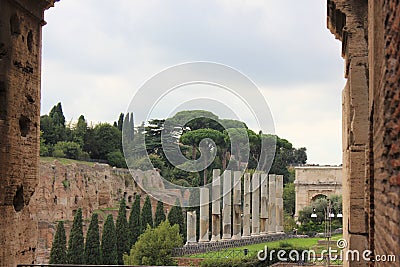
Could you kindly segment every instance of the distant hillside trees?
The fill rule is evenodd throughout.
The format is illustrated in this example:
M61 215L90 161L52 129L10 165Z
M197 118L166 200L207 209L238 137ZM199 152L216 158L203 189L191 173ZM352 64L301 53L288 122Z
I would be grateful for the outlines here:
M212 178L212 169L257 169L283 175L285 184L292 181L288 167L292 165L306 164L307 159L306 148L302 147L297 149L287 140L272 134L252 131L244 122L228 119L222 119L209 111L199 110L180 111L170 118L166 119L152 119L135 126L133 113L119 114L118 120L112 124L104 123L89 125L82 114L76 123L67 123L60 102L53 107L48 115L41 116L41 155L84 160L95 159L105 161L113 166L127 168L123 151L123 143L127 148L125 152L132 156L128 159L130 167L145 170L157 168L164 179L181 186L199 186L210 182ZM166 152L181 153L189 160L197 160L203 155L204 163L208 167L198 172L189 172L181 169L188 166L175 166L167 159ZM266 159L271 159L274 154L272 165L268 163ZM269 149L262 151L263 142ZM145 150L141 149L141 144L145 144ZM164 144L160 143L163 134ZM203 139L203 148L199 145ZM262 157L263 152L268 152ZM248 139L249 147L246 146ZM188 162L182 164L193 164Z
M72 159L83 160L94 159L107 161L110 165L123 168L127 167L123 156L122 145L122 135L124 115L121 112L118 123L114 123L115 127L108 123L101 123L94 126L89 126L84 116L80 116L75 124L70 123L66 125L66 122L61 103L59 103L53 107L48 115L43 115L40 119L41 141L41 156L51 156L61 158L63 157ZM133 123L133 114L127 114L128 122L126 126L126 131L132 139L134 134Z

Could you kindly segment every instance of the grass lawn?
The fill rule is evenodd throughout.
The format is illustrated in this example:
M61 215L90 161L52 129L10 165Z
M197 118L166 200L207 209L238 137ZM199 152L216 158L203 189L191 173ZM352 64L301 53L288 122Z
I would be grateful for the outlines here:
M285 248L308 249L313 249L318 253L324 249L326 249L326 245L319 245L318 242L320 240L324 240L324 238L317 237L319 238L293 238L275 241L257 244L240 247L232 248L219 251L215 251L197 254L187 256L193 258L211 258L220 257L217 255L222 255L226 254L230 257L237 258L243 258L243 253L241 253L245 248L249 250L249 255L255 255L258 251L263 250L266 246L270 249ZM343 237L341 234L332 236L331 240L337 240ZM336 244L332 244L332 249L336 249Z
M95 164L92 162L88 162L75 160L64 158L45 157L44 157L40 157L40 161L45 162L53 162L55 160L59 161L62 165L80 164L89 165L87 166L92 166Z

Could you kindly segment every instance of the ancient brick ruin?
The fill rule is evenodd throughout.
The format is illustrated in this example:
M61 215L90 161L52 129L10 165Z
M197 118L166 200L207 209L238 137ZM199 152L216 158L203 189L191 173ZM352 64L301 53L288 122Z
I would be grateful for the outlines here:
M15 266L16 262L30 263L34 261L37 239L37 223L35 223L35 214L30 214L26 207L29 203L31 196L34 192L37 184L39 156L39 131L41 60L41 30L44 23L44 10L48 8L54 4L54 0L40 0L36 1L26 0L0 0L0 8L1 12L0 21L0 180L0 266Z
M328 0L328 27L335 36L342 41L342 55L345 60L345 76L348 80L343 92L343 180L344 236L349 243L349 248L361 250L369 249L377 255L395 254L398 258L400 254L400 146L399 138L400 134L400 90L400 70L399 66L400 54L399 50L400 38L400 1L379 1ZM345 262L343 266L367 266L367 262ZM391 263L375 262L375 266L386 266Z
M400 37L400 2L393 0L360 1L352 0L328 0L328 27L336 37L342 41L347 83L343 93L343 164L344 230L350 249L370 249L377 254L391 254L400 255L400 112L400 70L399 65L400 53L399 49ZM30 214L26 208L37 184L38 169L41 42L41 28L44 24L42 12L53 5L55 0L0 0L0 180L0 266L14 266L18 262L30 263L34 261L37 239L37 223L35 214ZM345 263L345 265L358 266L366 266L366 262ZM376 262L375 266L386 266L381 262Z

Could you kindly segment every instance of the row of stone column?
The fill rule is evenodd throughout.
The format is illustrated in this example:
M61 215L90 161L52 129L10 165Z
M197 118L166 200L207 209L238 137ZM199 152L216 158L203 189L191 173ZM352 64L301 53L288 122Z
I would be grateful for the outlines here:
M200 225L199 242L214 242L222 240L227 240L245 238L250 238L256 236L283 232L283 176L274 174L256 173L252 175L248 173L244 174L244 187L242 191L241 180L242 172L238 171L233 171L233 188L232 185L232 172L226 169L223 174L222 201L222 217L221 219L221 187L220 170L213 170L213 180L211 190L212 215L211 220L212 228L210 241L209 236L209 225L210 221L209 214L209 188L200 188ZM187 244L196 243L196 211L187 212ZM222 219L222 236L220 227L221 223ZM242 203L242 193L243 191L243 206ZM232 191L233 193L233 202L232 199Z

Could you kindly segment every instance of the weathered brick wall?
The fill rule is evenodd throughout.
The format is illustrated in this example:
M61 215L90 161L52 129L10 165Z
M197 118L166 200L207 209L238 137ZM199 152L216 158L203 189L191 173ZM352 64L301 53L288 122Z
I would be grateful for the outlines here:
M30 213L25 208L28 204L37 184L39 145L40 86L41 44L41 28L43 24L43 11L52 4L51 1L11 0L0 0L0 144L0 265L5 267L14 266L16 261L29 263L33 262L36 246L37 226L34 222L36 217Z
M372 184L371 188L372 204L371 214L373 218L370 222L370 238L372 247L377 255L395 254L398 258L400 254L400 70L399 66L400 54L400 5L399 1L384 1L371 1L369 8L370 27L369 32L370 45L369 49L371 66L370 73L371 78L370 89L370 118L372 133L371 138L373 169L371 173ZM375 266L388 266L389 263L376 262Z
M399 67L400 53L400 6L399 1L352 1L334 0L328 2L328 26L335 35L343 44L343 50L342 55L346 61L345 75L349 79L343 92L343 150L344 180L343 184L344 214L344 234L349 243L350 249L362 249L365 245L377 255L387 255L392 254L400 256L400 106L400 71ZM367 263L345 262L344 265L359 266L365 266ZM393 263L376 262L371 265L382 266L393 266ZM368 14L364 13L368 3Z

